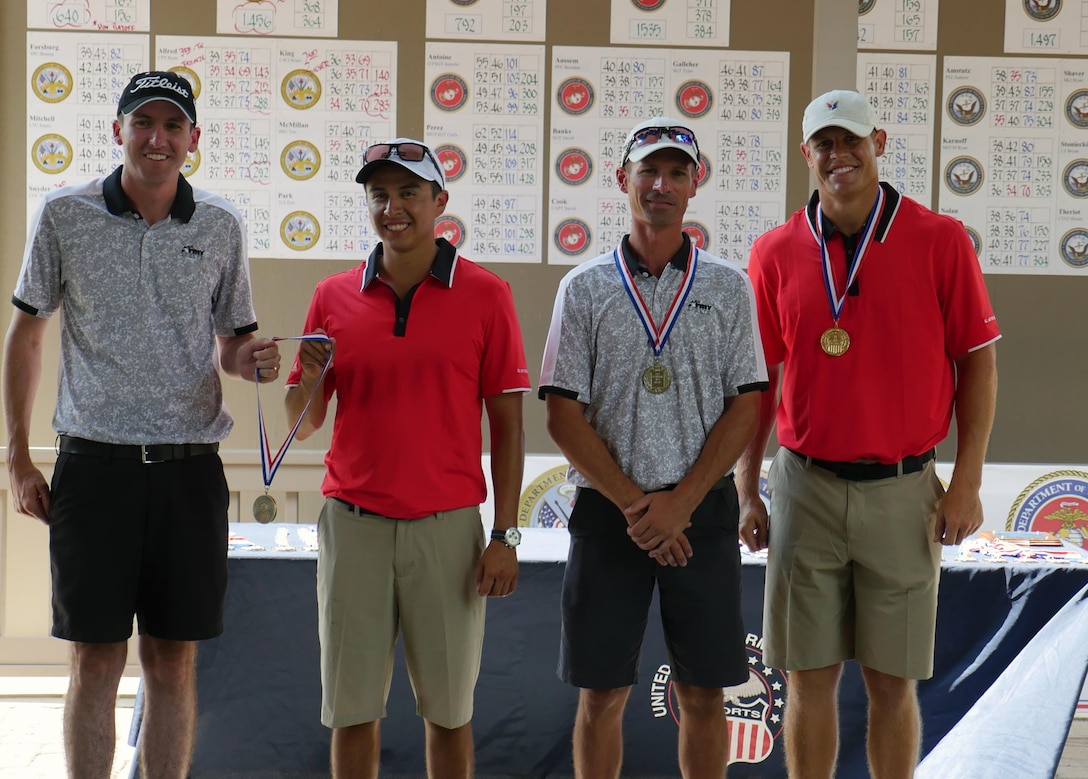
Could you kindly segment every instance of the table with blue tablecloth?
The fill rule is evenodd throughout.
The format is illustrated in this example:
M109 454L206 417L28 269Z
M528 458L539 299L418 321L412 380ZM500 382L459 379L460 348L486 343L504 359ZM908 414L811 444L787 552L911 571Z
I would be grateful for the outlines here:
M1048 777L1056 767L1088 665L1087 564L1072 562L958 562L949 558L942 566L934 678L918 686L924 722L921 776L987 776ZM201 643L198 659L198 722L192 777L327 777L330 732L321 725L313 525L234 525L223 636ZM571 777L570 742L578 692L557 680L555 673L559 635L559 598L566 544L564 530L526 529L518 590L509 598L489 600L483 656L473 723L478 777ZM762 664L762 598L766 566L759 556L744 556L743 611L748 632L750 680L723 700L730 725L731 777L784 777L781 730L789 693L787 676ZM677 713L655 600L641 659L639 684L632 691L625 717L625 777L676 776ZM382 723L382 777L424 776L423 732L398 649L387 717ZM841 695L840 777L866 777L864 688L855 664L848 664ZM1013 773L995 773L987 763L995 748L1009 753L1000 759Z

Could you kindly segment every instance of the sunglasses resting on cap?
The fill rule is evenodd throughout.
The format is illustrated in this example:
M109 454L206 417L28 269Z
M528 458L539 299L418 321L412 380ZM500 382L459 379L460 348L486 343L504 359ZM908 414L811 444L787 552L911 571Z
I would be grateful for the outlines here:
M686 153L698 164L699 149L694 133L691 129L681 126L664 126L649 126L633 131L623 149L623 155L621 165L625 165L629 160L638 161L658 150L651 147L660 145L664 148L678 148Z
M438 183L444 190L445 179L442 167L426 144L410 140L395 140L389 142L372 144L363 151L363 166L356 177L356 182L364 184L378 163L386 162L399 164L424 180Z

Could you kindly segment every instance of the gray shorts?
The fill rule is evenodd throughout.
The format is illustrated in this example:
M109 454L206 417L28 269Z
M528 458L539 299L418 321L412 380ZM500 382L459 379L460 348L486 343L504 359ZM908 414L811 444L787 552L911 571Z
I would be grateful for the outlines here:
M874 670L903 678L926 679L932 675L941 545L933 542L937 505L944 492L931 461L918 473L871 481L851 481L840 478L782 447L771 465L768 481L771 497L768 563L764 609L765 661L772 667L788 670L819 669L851 658Z

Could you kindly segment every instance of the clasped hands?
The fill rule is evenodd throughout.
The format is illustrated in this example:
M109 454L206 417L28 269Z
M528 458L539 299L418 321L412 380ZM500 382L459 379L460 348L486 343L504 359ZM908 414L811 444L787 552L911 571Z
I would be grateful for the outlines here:
M691 509L674 490L647 493L623 510L628 526L628 535L637 546L645 551L662 566L684 567L693 554L690 542L683 532L691 526Z

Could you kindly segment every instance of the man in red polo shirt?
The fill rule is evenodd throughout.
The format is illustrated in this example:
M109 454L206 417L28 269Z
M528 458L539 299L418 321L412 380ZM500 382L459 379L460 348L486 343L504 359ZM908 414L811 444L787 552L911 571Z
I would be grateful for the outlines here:
M403 634L406 661L426 735L428 775L434 777L471 777L473 768L472 707L482 648L485 597L510 595L518 583L516 511L523 470L522 396L530 387L519 327L509 286L502 279L459 256L454 246L434 236L434 225L449 200L443 173L430 148L415 140L400 138L367 147L357 181L364 185L372 228L380 241L363 265L325 279L316 288L306 320L306 333L327 333L330 342L305 341L287 384L286 410L291 425L304 414L297 436L303 440L323 425L330 397L338 397L323 489L326 501L319 518L318 602L323 695L322 722L333 729L331 762L333 777L377 777L381 731L397 634ZM485 406L489 420L495 517L491 543L485 547L479 509L487 494L482 471L481 414Z
M819 187L806 207L754 243L749 264L771 385L762 405L759 432L738 467L742 536L751 549L769 548L764 621L764 662L789 671L790 690L786 719L787 764L792 776L829 777L834 773L838 741L836 694L844 660L859 662L869 697L868 756L873 777L911 777L918 758L920 724L914 680L931 677L941 545L957 545L982 524L979 485L997 397L995 343L1000 336L971 240L959 221L932 212L879 181L877 162L887 142L866 99L856 92L837 90L816 98L804 112L802 151ZM946 493L934 472L934 447L947 435L954 409L958 435L954 473ZM783 388L776 412L780 448L769 472L770 520L757 491L760 467L774 420L779 377Z

